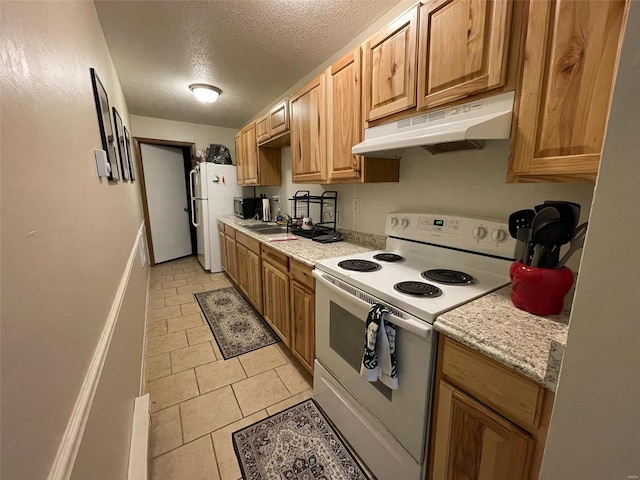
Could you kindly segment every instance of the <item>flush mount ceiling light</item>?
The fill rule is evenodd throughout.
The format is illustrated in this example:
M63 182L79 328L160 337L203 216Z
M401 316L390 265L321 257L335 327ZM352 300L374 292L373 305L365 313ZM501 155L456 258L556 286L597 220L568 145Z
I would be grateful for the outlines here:
M206 84L193 84L189 86L189 88L197 99L201 102L206 103L212 103L216 101L221 92L220 88Z

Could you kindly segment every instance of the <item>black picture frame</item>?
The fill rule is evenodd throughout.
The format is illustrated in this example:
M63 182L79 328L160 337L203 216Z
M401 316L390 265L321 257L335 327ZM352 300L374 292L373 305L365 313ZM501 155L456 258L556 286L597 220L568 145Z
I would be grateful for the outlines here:
M91 77L95 103L97 114L103 149L106 153L111 169L108 179L117 182L120 178L117 156L115 148L115 138L111 121L111 117L107 93L94 68L90 68Z
M129 133L126 126L123 126L125 143L125 148L129 166L130 172L130 178L131 182L135 182L135 175L133 161L133 157L131 153L131 142L130 138Z
M126 155L125 145L125 141L122 118L117 111L116 107L112 107L113 116L117 142L118 146L119 160L120 170L122 177L123 181L130 181L129 175L130 169L129 171L128 159Z

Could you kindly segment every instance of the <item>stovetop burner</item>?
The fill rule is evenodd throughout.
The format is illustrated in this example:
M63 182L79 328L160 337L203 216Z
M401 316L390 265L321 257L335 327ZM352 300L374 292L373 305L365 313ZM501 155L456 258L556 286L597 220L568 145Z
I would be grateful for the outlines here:
M421 275L425 279L445 284L454 285L467 285L475 283L475 278L464 272L446 269L433 269L422 272Z
M374 259L387 262L396 262L404 260L404 257L401 256L397 254L391 253L380 253L373 256Z
M371 261L360 259L354 259L350 260L345 260L338 263L338 267L348 270L363 272L370 272L379 270L381 267L379 264Z
M400 282L394 285L394 289L402 293L414 296L427 297L433 298L438 297L442 295L442 291L437 287L433 285L427 283L416 281L403 281L405 282Z

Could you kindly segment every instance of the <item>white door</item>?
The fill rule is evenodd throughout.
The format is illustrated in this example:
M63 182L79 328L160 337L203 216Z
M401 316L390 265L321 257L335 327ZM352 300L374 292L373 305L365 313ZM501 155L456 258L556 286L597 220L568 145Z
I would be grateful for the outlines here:
M145 144L141 144L141 150L148 207L151 234L155 264L192 254L189 211L187 211L188 201L182 148Z

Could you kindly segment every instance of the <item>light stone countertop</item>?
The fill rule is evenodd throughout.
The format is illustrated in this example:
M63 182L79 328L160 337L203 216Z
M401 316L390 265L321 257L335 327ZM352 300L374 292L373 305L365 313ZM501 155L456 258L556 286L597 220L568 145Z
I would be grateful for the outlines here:
M436 330L518 372L549 389L555 391L562 357L566 343L570 311L573 295L573 288L566 298L563 311L560 315L537 316L519 309L511 303L511 286L507 286L439 316L434 324Z
M246 223L250 221L231 216L221 217L218 220L235 228L248 236L252 237L274 249L281 252L310 267L314 267L316 262L321 259L341 256L360 253L370 251L375 249L358 244L345 241L323 244L301 237L296 237L296 240L280 241L269 241L267 237L272 237L275 235L262 235L240 225L240 223Z

